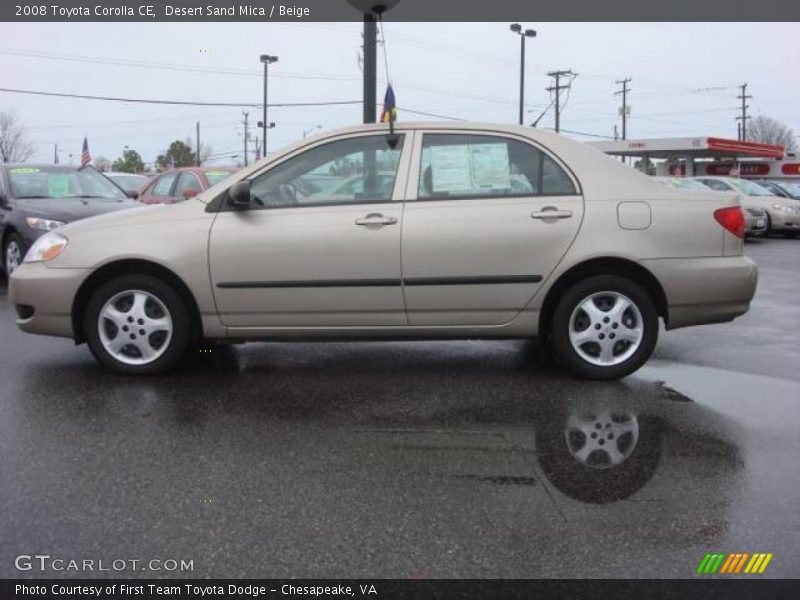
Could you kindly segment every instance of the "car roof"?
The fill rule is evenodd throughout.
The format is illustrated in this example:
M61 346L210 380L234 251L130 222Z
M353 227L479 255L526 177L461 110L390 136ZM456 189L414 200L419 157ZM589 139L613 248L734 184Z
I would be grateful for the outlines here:
M119 172L117 171L105 171L102 175L111 176L129 176L145 178L145 179L149 177L148 175L140 173Z

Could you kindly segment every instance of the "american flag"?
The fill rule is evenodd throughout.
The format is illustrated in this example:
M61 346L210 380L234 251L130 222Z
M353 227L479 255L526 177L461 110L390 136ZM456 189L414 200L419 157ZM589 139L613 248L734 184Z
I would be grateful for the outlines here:
M86 137L84 137L81 156L81 165L84 166L91 162L91 156L89 150L88 141Z

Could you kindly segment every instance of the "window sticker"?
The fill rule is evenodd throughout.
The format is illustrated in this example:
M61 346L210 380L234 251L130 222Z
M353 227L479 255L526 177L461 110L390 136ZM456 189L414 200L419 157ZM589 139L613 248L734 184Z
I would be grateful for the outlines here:
M431 160L432 192L447 192L454 195L460 192L470 192L472 188L469 146L465 145L456 145L452 146L431 146Z
M511 175L507 144L503 143L485 144L470 146L473 183L479 190L507 190L511 188Z
M19 168L14 168L9 171L12 173L39 173L41 169L29 167L17 167Z
M430 160L433 192L446 192L452 195L465 194L472 194L480 192L511 189L511 181L510 164L507 145L503 143L489 144L434 146L430 147Z

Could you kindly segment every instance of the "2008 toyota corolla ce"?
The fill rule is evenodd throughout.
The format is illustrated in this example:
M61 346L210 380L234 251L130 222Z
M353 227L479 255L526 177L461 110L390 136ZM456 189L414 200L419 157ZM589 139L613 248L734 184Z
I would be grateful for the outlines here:
M757 266L743 255L743 218L737 199L720 194L670 189L587 146L555 134L516 126L414 123L395 126L368 125L317 135L271 156L183 203L139 208L71 223L40 238L10 278L10 293L23 331L68 337L87 343L100 363L116 371L133 374L163 373L174 367L189 347L203 339L232 342L253 340L513 338L546 337L560 360L579 376L598 379L623 377L639 368L654 350L661 316L667 329L731 320L747 311L756 287Z

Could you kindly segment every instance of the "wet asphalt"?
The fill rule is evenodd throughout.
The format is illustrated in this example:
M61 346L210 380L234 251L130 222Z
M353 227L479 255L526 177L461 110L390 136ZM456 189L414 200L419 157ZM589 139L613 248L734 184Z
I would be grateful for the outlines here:
M558 368L535 342L484 342L265 344L216 348L187 360L178 373L167 377L134 379L110 375L95 364L87 349L63 340L25 335L17 330L3 284L0 288L0 577L490 577L691 577L706 552L770 552L775 557L762 577L800 577L800 240L769 239L748 243L747 252L760 264L759 290L750 312L735 322L662 333L654 358L634 376L610 383L576 381ZM95 571L15 569L15 556L37 554L65 560L95 560ZM194 561L192 571L140 570L150 559ZM128 562L123 571L97 571L121 559Z

